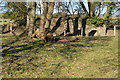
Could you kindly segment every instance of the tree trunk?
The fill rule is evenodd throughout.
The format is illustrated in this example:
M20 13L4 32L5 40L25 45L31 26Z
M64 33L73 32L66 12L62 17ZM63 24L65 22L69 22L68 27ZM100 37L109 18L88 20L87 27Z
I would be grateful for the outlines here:
M78 19L80 18L76 17L73 22L74 28L74 35L77 35L78 33Z
M36 12L35 14L36 10L36 3L34 2L28 2L28 11L27 20L27 24L26 28L28 29L28 35L31 36L32 36L32 35L34 31L34 22L35 18L36 14L35 16Z
M54 2L50 2L48 5L49 8L48 9L46 17L46 21L45 28L49 28L50 30L51 21L54 8Z
M86 28L86 22L88 18L84 18L83 20L82 18L82 23L81 32L81 36L86 36L86 32L85 34Z
M84 3L80 1L80 3L85 13L88 15L88 12L86 8L85 7Z
M52 17L53 12L54 8L54 2L43 2L43 9L44 7L43 13L41 17L40 24L39 29L40 27L40 31L42 31L44 35L44 41L47 41L46 38L47 38L47 34L50 32L50 28Z
M90 2L88 2L89 11L89 15L90 17L94 17L95 15L95 5L96 5L94 1Z
M114 3L112 2L110 2L107 8L106 14L104 16L106 26L109 25L110 16L113 14L111 13L113 8Z
M89 13L88 13L87 9L86 9L84 4L82 3L84 2L80 2L81 5L85 13L85 18L82 18L82 23L81 32L82 37L83 36L87 35L85 34L86 26L86 22L89 17L94 17L95 15L95 2L92 0L92 2L88 2L88 5Z
M43 5L44 8L43 15L41 16L41 20L40 24L41 22L40 29L41 31L45 31L45 28L49 28L50 30L51 21L54 8L54 2L51 2L47 3L49 2L44 2Z

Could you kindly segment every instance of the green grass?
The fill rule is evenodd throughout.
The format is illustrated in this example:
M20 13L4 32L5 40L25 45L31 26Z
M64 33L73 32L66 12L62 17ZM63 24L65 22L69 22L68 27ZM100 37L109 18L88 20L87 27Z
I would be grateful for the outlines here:
M118 42L118 38L116 37L61 37L61 39L67 38L67 39L71 40L71 42L65 43L47 43L45 44L41 41L37 41L25 39L22 39L11 44L11 42L15 40L15 38L13 37L3 37L3 46L4 46L2 50L3 52L3 58L2 62L3 68L3 77L6 78L117 78L118 76L118 45L117 47Z

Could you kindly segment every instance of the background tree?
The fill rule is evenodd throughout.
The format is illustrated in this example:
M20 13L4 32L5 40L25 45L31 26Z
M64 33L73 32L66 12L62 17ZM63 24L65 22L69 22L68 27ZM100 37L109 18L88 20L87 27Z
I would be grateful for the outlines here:
M8 2L5 4L5 8L7 8L7 10L3 17L6 18L8 18L15 21L16 22L20 25L26 25L27 17L27 11L26 2Z
M107 8L106 13L104 15L105 25L109 25L110 21L110 18L117 10L118 12L117 5L119 5L119 3L112 2L108 2L104 4L108 7Z

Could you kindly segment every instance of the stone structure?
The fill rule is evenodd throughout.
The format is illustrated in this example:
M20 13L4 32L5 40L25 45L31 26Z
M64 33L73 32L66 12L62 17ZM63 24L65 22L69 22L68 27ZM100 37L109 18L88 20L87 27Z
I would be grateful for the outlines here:
M81 31L82 23L80 22L79 21L76 28L74 23L73 25L73 21L75 21L75 19L65 19L61 17L57 18L56 16L56 18L52 18L50 29L51 31L49 32L53 33L53 36L57 36L62 35L66 36L69 35L74 35L74 33L77 33L77 35L81 35ZM85 29L86 36L118 36L118 34L120 31L120 26L115 26L115 25L111 28L106 28L106 27L105 25L98 27L94 27L87 25L86 26L86 31ZM15 32L18 36L20 34L24 31L24 27L17 27L15 31ZM8 25L4 30L4 32L8 32L6 31L10 30L10 28ZM39 26L35 27L38 28L39 28ZM39 20L36 22L40 22ZM40 25L39 23L36 25ZM13 27L14 28L13 26L11 29L11 31Z
M118 26L115 25L111 27L108 27L108 28L104 25L102 26L90 29L87 31L87 35L90 36L119 36L120 30L120 26L116 25ZM91 34L93 35L90 35Z
M120 26L119 25L115 25L112 27L107 29L106 34L106 36L119 36L120 30Z

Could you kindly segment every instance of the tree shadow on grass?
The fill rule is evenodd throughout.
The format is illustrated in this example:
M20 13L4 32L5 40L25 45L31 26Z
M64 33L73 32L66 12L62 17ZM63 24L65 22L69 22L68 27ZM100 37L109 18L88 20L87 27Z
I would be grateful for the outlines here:
M35 48L31 46L27 47L27 45L22 45L20 46L11 47L2 51L4 53L2 55L3 57L9 54L12 54L20 52L25 50L29 50ZM18 48L20 49L15 49Z
M93 44L84 44L86 45L80 44L72 44L68 46L77 47L93 47Z
M105 44L105 42L104 43L102 43L103 41L110 41L111 40L111 37L89 37L84 39L84 41L82 41L82 43L66 44L64 43L65 46L61 48L59 51L61 56L62 56L68 59L73 59L75 55L80 55L81 53L80 52L78 53L78 51L82 51L82 49L86 49L87 48L87 50L86 51L90 51L90 50L88 50L90 46L92 48L92 47L98 47L98 46L107 46L107 43ZM95 43L92 43L91 41L97 40L98 42ZM75 42L81 42L80 38L78 41L75 40ZM80 49L80 50L78 50L78 49ZM77 48L79 48L77 49ZM77 49L77 50L76 49ZM73 54L74 53L74 54Z
M2 51L2 55L3 57L9 54L12 54L21 52L26 50L30 50L36 48L44 47L44 44L42 44L37 42L34 42L26 44L16 46L12 46L9 48Z
M72 60L78 56L76 55L80 55L77 53L79 51L77 50L76 49L74 46L69 46L72 44L64 44L66 45L57 50L59 52L58 56L59 55L63 57L68 60ZM81 53L80 52L80 54L81 54Z
M2 48L7 47L12 44L16 43L17 42L22 40L20 39L16 39L14 40L13 40L6 44L2 45Z
M110 41L111 39L111 37L104 36L102 37L87 37L89 38L85 40L89 41L99 40L106 41Z
M91 50L92 47L98 47L98 46L106 46L105 44L102 43L99 43L99 42L94 44L88 41L88 42L83 42L83 43L75 43L75 44L65 44L65 46L58 50L60 54L59 55L61 55L63 57L69 60L73 60L78 57L79 55L82 55L84 51L87 52L87 51L93 51ZM91 47L91 48L90 47Z

